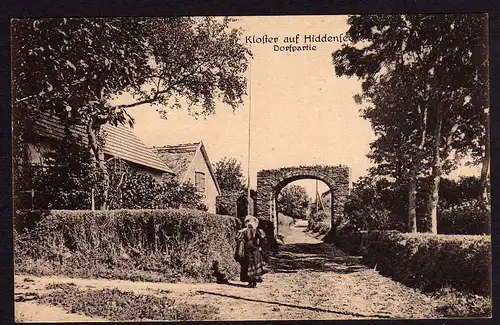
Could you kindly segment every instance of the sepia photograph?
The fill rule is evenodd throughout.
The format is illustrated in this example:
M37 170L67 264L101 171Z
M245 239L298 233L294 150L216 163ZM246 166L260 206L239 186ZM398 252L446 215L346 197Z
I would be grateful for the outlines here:
M301 320L484 319L492 316L489 54L488 14L460 14L375 14L287 16L229 16L21 18L11 20L14 301L16 322L97 322Z

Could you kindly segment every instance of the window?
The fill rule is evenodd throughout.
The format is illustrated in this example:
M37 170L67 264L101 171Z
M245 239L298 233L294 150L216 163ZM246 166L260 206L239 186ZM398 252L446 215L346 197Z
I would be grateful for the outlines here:
M205 191L205 174L202 172L195 172L195 186L198 191L204 193Z

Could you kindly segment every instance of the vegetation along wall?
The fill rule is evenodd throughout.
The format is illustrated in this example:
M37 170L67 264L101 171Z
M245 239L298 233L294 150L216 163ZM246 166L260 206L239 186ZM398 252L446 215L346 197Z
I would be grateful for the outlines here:
M363 261L383 274L412 287L416 287L424 291L430 292L444 288L452 288L465 292L487 296L491 294L491 236L471 235L437 235L429 233L401 233L394 231L372 231L364 235L358 234L337 238L338 244L345 250L352 253L357 252L363 254Z
M67 210L37 211L18 211L14 217L15 239L15 272L25 274L48 275L62 275L84 277L95 277L152 281L174 281L186 278L208 281L213 280L212 267L215 261L225 270L229 278L238 275L238 266L233 258L236 231L240 228L239 221L233 217L216 215L201 211L188 209L168 209L162 210L71 211Z

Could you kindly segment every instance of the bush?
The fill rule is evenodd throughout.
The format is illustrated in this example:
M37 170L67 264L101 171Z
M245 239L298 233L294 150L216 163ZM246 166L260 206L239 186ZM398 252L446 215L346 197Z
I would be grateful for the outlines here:
M161 281L171 281L186 277L201 280L211 280L211 267L216 260L227 270L229 276L235 276L238 272L238 266L233 259L236 232L239 227L239 221L232 217L215 215L196 210L180 209L161 210L70 211L66 210L38 211L18 211L14 219L15 233L15 262L16 272L45 275L62 274L70 276L115 278L134 280Z
M277 209L278 211L295 219L305 219L307 214L307 210L310 202L310 199L305 188L299 185L293 185L293 184L284 187L281 191L278 198L277 203Z
M197 191L196 187L190 183L180 183L173 179L165 179L161 182L158 182L150 175L135 171L126 175L120 185L116 184L110 187L110 209L152 209L185 208L202 210L206 211L207 209L203 202L203 195Z
M282 228L290 229L290 228L294 223L295 222L293 218L288 216L281 213L278 213L278 229L284 229Z
M364 261L371 266L376 266L380 273L388 276L407 285L418 288L424 291L431 292L446 287L451 287L460 291L483 295L490 295L491 275L491 241L489 236L445 235L435 235L427 233L401 233L388 231L384 232L375 231L368 234L363 241Z
M321 210L320 211L312 213L309 217L307 230L318 234L323 235L327 234L330 230L331 226L330 215L329 215L325 212Z
M438 216L438 232L442 234L468 234L472 235L489 234L490 232L491 215L490 211L481 201L475 200L463 202L455 206L451 206L443 211Z
M353 189L346 199L344 210L343 221L345 227L347 225L352 228L360 230L369 229L385 230L394 229L402 230L406 229L406 219L401 216L405 216L407 211L407 188L399 182L391 182L385 179L378 179L371 177L363 177L353 184Z

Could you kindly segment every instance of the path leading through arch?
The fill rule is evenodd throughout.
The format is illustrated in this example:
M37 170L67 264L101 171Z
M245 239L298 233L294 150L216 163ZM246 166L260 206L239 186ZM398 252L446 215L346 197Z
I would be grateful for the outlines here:
M81 279L57 277L40 277L16 275L16 297L32 293L43 293L47 285L53 283L72 283L82 290L94 290L104 288L115 288L140 294L156 295L160 292L180 303L200 304L215 307L218 311L214 319L221 320L267 320L300 319L305 320L328 319L405 318L419 318L440 317L436 310L440 303L438 299L431 298L381 275L377 271L363 266L358 257L345 254L330 244L326 244L304 232L304 223L298 222L284 236L285 243L270 261L271 273L264 275L264 282L254 289L245 287L243 283L234 281L227 285L211 283L155 283L100 279ZM59 308L45 305L39 305L36 300L16 303L16 312L26 321L40 321L49 320L57 315L59 320L74 321L82 320L82 315L70 314Z

